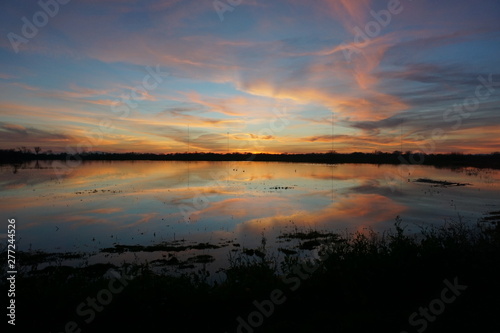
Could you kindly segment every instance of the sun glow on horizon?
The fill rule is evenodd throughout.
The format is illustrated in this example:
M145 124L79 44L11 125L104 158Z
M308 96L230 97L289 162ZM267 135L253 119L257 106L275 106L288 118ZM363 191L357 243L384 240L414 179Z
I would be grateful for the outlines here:
M201 152L306 153L336 151L343 153L406 150L434 153L488 153L500 150L500 141L495 134L500 125L498 75L500 43L498 16L500 4L493 0L484 0L480 5L463 0L401 2L400 7L389 9L387 1L369 0L351 2L340 0L320 0L313 3L279 0L260 5L245 1L231 12L224 13L223 22L210 3L189 0L166 4L154 1L143 4L133 0L118 4L112 1L71 3L63 8L32 39L16 44L6 37L0 45L0 149L41 146L44 150L161 153ZM23 36L23 16L30 17L42 8L36 3L5 3L1 16L4 32Z

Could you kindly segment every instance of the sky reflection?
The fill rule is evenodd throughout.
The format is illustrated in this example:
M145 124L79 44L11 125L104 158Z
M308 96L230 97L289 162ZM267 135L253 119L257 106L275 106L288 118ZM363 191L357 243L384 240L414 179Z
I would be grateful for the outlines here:
M499 208L500 177L499 171L470 169L450 170L424 166L414 167L410 170L393 165L338 165L250 162L172 162L125 161L121 162L86 162L59 180L49 163L31 163L14 171L13 166L3 166L0 173L1 207L3 219L16 218L21 249L31 248L52 251L94 251L117 243L145 245L182 238L202 242L234 240L245 246L257 246L263 233L271 239L292 228L343 231L365 230L369 228L380 231L391 227L398 214L416 230L418 225L438 224L450 219L474 222L484 214ZM470 186L442 188L412 181L418 178L425 178L470 183ZM181 207L189 208L188 220Z

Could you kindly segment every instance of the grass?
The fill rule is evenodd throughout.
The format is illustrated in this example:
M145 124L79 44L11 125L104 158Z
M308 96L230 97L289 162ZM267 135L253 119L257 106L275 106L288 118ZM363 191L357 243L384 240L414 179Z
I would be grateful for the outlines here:
M285 253L284 259L280 261L266 250L266 238L258 249L240 249L236 252L229 251L229 268L224 270L226 279L214 285L207 284L208 274L204 269L177 277L156 274L152 266L173 264L167 260L156 262L152 265L130 265L123 267L102 264L76 268L61 266L52 266L40 271L24 271L18 274L16 300L18 315L17 325L32 331L61 332L68 321L75 321L83 332L121 331L125 332L158 330L177 332L237 332L237 317L247 319L249 314L257 310L254 301L261 302L269 299L272 290L281 290L286 300L283 304L275 305L272 315L266 316L256 332L416 332L418 327L409 325L409 316L421 307L428 307L430 302L440 297L444 280L452 281L456 279L468 288L432 322L428 322L427 332L483 331L488 332L499 331L500 291L500 227L496 224L484 222L472 226L459 223L449 223L441 227L424 228L418 235L408 234L402 226L402 220L398 217L393 229L385 233L326 234L314 231L283 235L287 239L299 239L303 244L312 241L319 242L317 247L322 259L301 259L299 251ZM85 322L86 317L77 315L76 309L79 304L109 288L109 277L105 275L110 269L118 271L125 269L135 272L136 276L100 311L90 323ZM214 259L207 255L200 255L187 260L186 264L209 263Z

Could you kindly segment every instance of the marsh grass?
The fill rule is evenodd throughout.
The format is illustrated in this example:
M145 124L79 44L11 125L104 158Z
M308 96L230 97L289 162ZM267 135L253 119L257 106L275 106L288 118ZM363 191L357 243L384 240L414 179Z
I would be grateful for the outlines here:
M274 312L256 332L395 332L416 330L408 324L408 316L440 295L444 279L452 280L456 277L467 289L439 318L430 324L426 332L484 331L498 331L500 325L498 320L500 292L500 225L484 221L471 226L461 223L447 223L443 226L422 228L417 235L406 232L401 218L397 217L394 228L384 234L369 230L342 235L313 231L302 231L282 236L288 239L297 239L301 242L316 241L320 244L311 250L297 249L293 252L281 252L282 258L267 249L267 240L263 236L260 247L253 249L238 248L236 252L228 251L229 267L224 270L225 278L214 284L208 283L209 274L204 267L194 272L175 277L156 273L149 264L128 265L141 273L97 315L96 320L87 325L75 312L76 306L90 296L94 296L110 282L104 275L108 269L122 269L109 264L92 265L77 268L60 265L50 266L38 271L22 270L18 277L18 292L17 296L19 325L33 331L62 332L67 321L76 321L83 332L121 331L125 332L157 330L179 332L219 331L236 332L238 316L244 317L256 309L252 302L268 299L272 290L281 289L288 300ZM288 280L304 262L317 265L317 269L301 280L300 287L293 290ZM195 265L204 265L213 260L208 255L190 260ZM323 261L310 256L304 259L304 252L323 254ZM45 258L43 254L35 253L31 260Z

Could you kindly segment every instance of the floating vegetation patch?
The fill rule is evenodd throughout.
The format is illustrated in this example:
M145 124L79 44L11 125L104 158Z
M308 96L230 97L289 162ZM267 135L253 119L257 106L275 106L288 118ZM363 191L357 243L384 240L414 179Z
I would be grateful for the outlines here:
M101 249L101 252L110 253L136 252L154 252L159 251L176 252L180 252L192 249L200 250L205 249L216 249L227 246L227 245L218 246L213 244L205 243L201 243L194 245L176 245L172 243L162 243L154 245L149 246L135 245L115 245L114 247Z
M284 248L278 248L278 252L279 251L285 254L286 255L294 255L298 253L297 251Z
M210 263L216 260L215 259L213 256L205 254L201 255L198 255L187 259L187 262L190 263Z
M88 256L88 254L76 252L54 253L39 251L29 251L25 252L20 250L17 254L20 261L26 266L38 264L46 262L61 260L65 260L82 259Z
M500 224L500 211L494 211L496 212L491 212L487 214L488 215L484 217L480 220L483 222L489 222L493 224Z
M98 263L96 264L89 265L79 268L70 266L62 265L52 266L48 266L38 270L32 270L28 273L33 276L44 276L73 277L76 273L79 277L83 277L89 279L97 279L101 278L111 269L117 269L118 267L110 263Z
M317 247L321 245L323 243L318 240L309 240L304 242L299 245L299 249L306 250L312 250Z
M101 252L110 253L115 253L132 252L136 252L145 251L146 246L136 245L115 245L114 247L101 249Z
M107 272L111 269L118 269L118 266L116 266L110 263L96 263L98 264L94 264L87 266L83 267L81 270L84 276L93 277L102 277Z
M413 181L419 183L424 183L431 184L436 187L439 186L443 187L458 186L464 186L473 185L469 183L461 183L455 182L441 181L424 178L420 178Z
M169 266L178 265L182 263L175 257L173 257L169 259L157 259L152 261L151 264L161 266Z
M45 275L61 277L62 276L68 276L77 270L73 267L67 266L48 266L40 270L36 270L31 272L32 275Z
M85 194L92 194L101 192L102 193L122 193L122 190L101 190L93 189L95 190L90 190L78 191L74 193L78 195Z
M334 239L338 237L338 235L333 233L324 232L313 230L310 231L305 233L304 232L286 233L285 233L277 237L281 239L286 239L291 240L289 239L309 240L321 238L334 238Z
M260 250L256 249L244 249L242 252L246 255L251 256L255 256L253 255L260 257L260 258L264 258L265 257L265 253Z
M192 246L190 246L190 249L199 249L197 250L206 249L215 249L226 246L228 245L219 246L207 243L199 243L199 244Z
M59 253L54 255L57 257L63 259L81 259L85 257L87 255L83 253L69 252L67 253Z
M273 186L275 187L270 187L271 190L286 190L293 189L296 187L290 186Z
M282 239L286 242L290 242L294 239L301 241L296 248L300 250L313 250L318 247L322 245L325 241L334 242L338 242L340 239L340 235L328 232L324 232L315 230L311 230L307 232L300 232L296 231L292 233L285 233L277 237L280 239ZM279 250L287 255L287 251L293 251L280 248Z
M213 262L216 260L213 256L205 254L197 255L189 258L185 261L181 261L174 256L168 259L157 259L150 262L153 266L178 266L183 269L194 267L192 264L204 264Z

